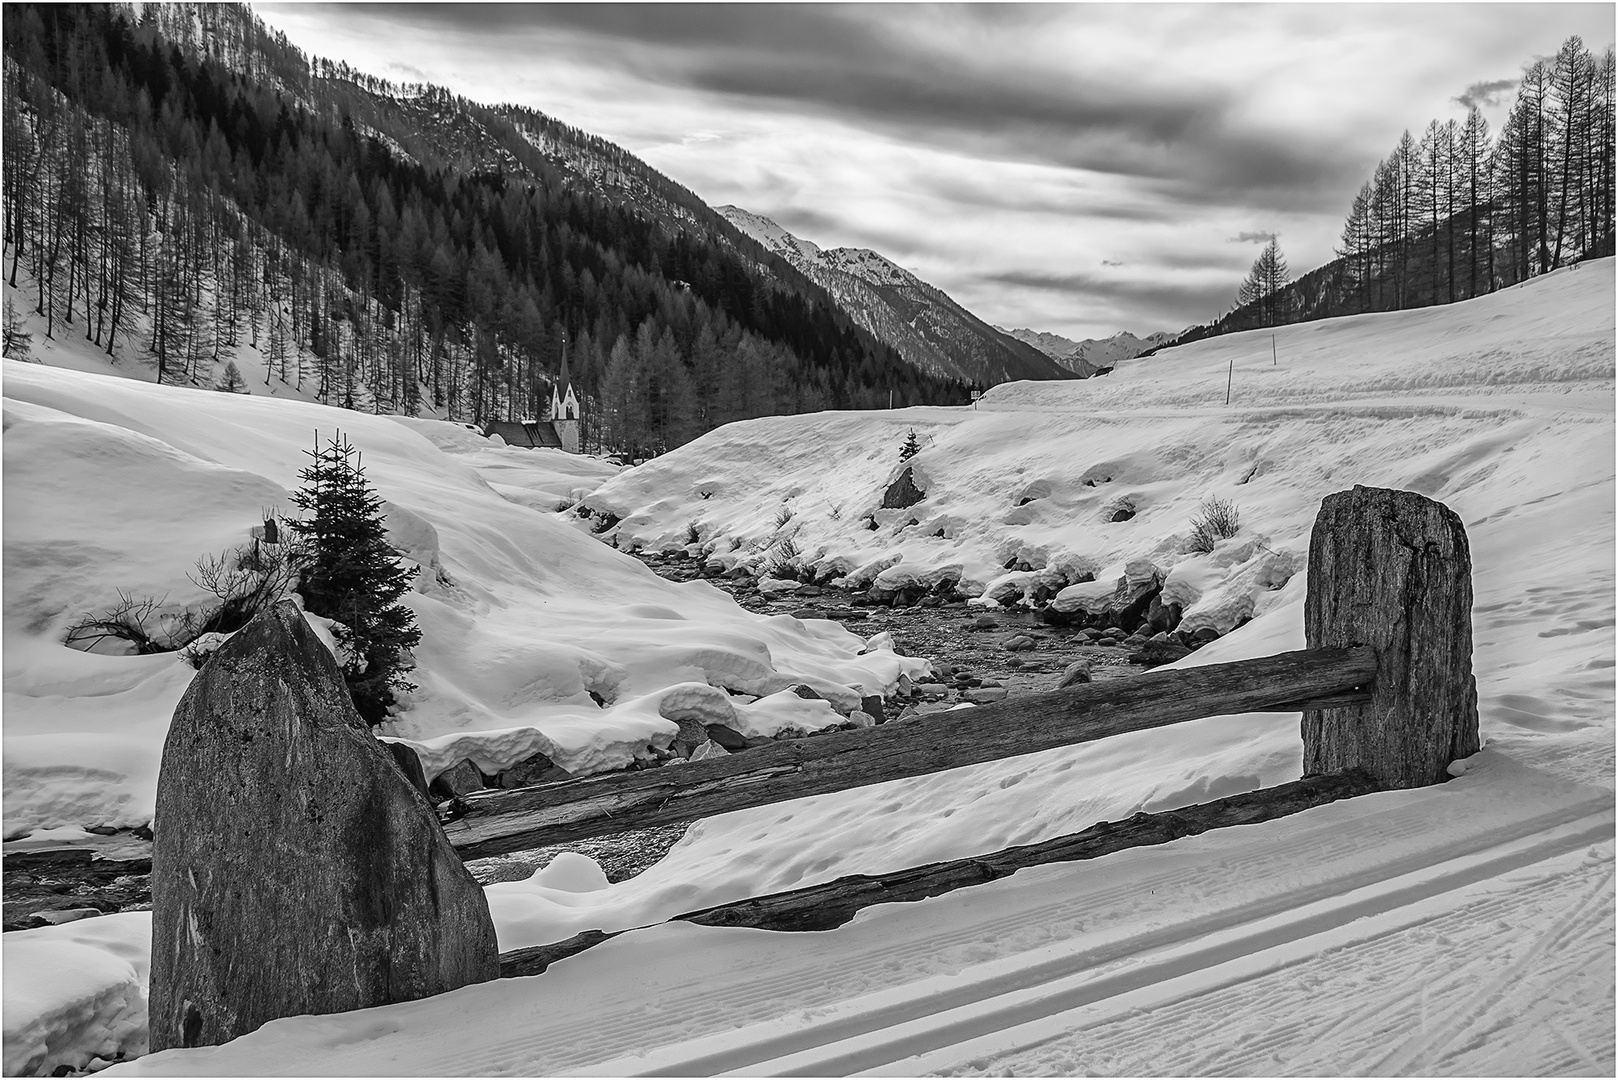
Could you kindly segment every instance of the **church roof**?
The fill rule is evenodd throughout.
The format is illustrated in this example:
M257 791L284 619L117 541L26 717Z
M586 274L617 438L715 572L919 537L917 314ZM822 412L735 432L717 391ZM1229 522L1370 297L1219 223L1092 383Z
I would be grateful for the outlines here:
M498 434L508 446L527 448L546 447L562 449L562 442L551 421L493 421L486 424L483 433L486 438Z

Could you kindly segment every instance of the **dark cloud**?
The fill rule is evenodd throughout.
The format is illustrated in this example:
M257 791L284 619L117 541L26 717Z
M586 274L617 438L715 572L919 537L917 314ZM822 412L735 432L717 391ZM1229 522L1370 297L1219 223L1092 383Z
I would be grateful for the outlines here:
M1272 232L1255 231L1257 232L1241 231L1236 236L1226 238L1226 243L1242 243L1265 244L1277 235Z
M1118 261L1103 259L1100 264L1105 267L1118 268L1127 265L1122 261Z
M1501 103L1507 93L1515 89L1519 82L1516 78L1474 82L1452 100L1468 109L1492 107Z
M1090 218L1136 222L1167 222L1176 216L1164 205L1127 194L1109 196L1078 188L1064 191L1035 186L1021 187L983 181L968 173L927 171L913 177L913 188L919 192L964 207L1011 211L1023 213L1069 215Z
M1155 279L1137 280L1081 272L1065 274L1030 271L1014 271L989 276L987 280L1009 286L1053 292L1065 297L1098 303L1106 310L1127 313L1131 321L1156 328L1181 329L1191 319L1201 323L1229 309L1235 290L1235 285Z
M969 154L1047 164L1151 181L1160 195L1182 205L1268 205L1284 211L1337 209L1345 196L1331 180L1364 169L1337 138L1257 129L1241 118L1249 89L1190 80L1127 79L1077 66L1056 72L1009 55L995 33L1011 26L1026 34L1046 20L1114 17L1100 8L996 5L934 8L849 5L408 4L361 6L357 18L410 24L448 34L498 38L515 51L540 42L551 52L563 36L567 48L632 76L776 108L820 114L898 138ZM920 20L950 24L949 47L914 31Z

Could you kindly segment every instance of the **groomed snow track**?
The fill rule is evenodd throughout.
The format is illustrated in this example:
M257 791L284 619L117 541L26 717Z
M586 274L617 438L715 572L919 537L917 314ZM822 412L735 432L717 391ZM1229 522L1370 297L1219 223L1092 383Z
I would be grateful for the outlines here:
M805 1023L769 1022L587 1067L585 1075L783 1075L1070 1074L1094 1072L1173 1075L1290 1073L1396 1074L1433 1071L1488 1027L1524 1020L1524 1004L1546 1013L1554 989L1612 979L1611 950L1584 948L1603 933L1611 940L1614 814L1610 808L1568 820L1562 811L1525 823L1517 836L1401 873L1415 858L1357 875L1359 887L1311 901L1297 893L1099 946L1030 955L1025 965L961 978L946 992L929 986L827 1009ZM1483 945L1495 922L1554 907L1554 923L1525 947L1497 956L1485 947L1454 969L1432 971L1413 941L1443 938ZM1545 1017L1561 1045L1546 1047L1548 1074L1611 1073L1613 1061L1611 1032L1591 1031L1588 1013L1577 1013L1571 1027ZM1386 994L1369 1001L1354 993L1353 973L1370 974ZM1419 1011L1423 1022L1402 1040L1412 1011ZM1455 1071L1488 1073L1487 1060ZM1229 1025L1241 1025L1233 1048Z

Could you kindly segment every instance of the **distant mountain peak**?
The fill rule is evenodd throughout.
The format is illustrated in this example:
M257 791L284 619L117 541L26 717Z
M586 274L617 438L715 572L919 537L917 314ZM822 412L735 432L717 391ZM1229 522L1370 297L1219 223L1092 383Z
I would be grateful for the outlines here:
M985 386L1013 379L1046 379L1070 377L1068 371L1040 351L988 325L932 285L872 249L844 247L826 249L794 235L769 218L730 204L714 208L733 226L828 290L860 325L891 346L919 370Z

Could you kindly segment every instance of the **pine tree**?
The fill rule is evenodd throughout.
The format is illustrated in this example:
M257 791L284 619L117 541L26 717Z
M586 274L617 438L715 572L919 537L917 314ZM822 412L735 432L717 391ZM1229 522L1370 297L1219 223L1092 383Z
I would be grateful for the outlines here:
M234 360L227 360L223 372L215 384L215 389L222 392L241 394L248 392L246 382Z
M914 429L910 429L901 447L899 458L901 463L905 462L920 452L921 446Z
M396 692L415 689L404 675L414 665L408 651L420 642L421 633L409 608L398 602L420 568L399 565L400 553L387 543L380 497L374 492L356 458L357 450L339 433L321 450L316 432L316 450L306 452L314 461L299 474L305 484L290 500L310 517L287 522L304 543L299 588L308 611L335 620L334 634L349 654L343 673L358 712L372 726L385 722Z
M23 361L32 361L31 349L32 333L26 330L8 295L4 302L3 317L3 357Z

